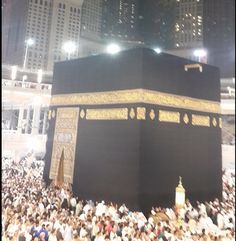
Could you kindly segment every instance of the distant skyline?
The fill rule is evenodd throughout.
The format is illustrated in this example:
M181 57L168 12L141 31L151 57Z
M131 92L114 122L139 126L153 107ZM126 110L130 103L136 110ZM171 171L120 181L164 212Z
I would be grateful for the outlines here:
M3 62L11 63L14 55L14 63L21 63L25 52L24 45L24 40L30 36L37 38L37 51L32 47L27 60L32 56L33 60L32 64L35 68L52 69L53 61L59 61L65 59L66 55L61 51L61 45L69 38L74 41L79 47L73 58L102 52L103 46L112 41L122 44L124 48L128 48L136 46L159 47L164 50L199 48L206 48L208 51L208 63L215 65L221 68L222 77L230 77L235 76L235 56L234 52L235 48L235 0L229 0L118 0L32 0L2 0L2 7L3 18L2 50ZM75 6L79 9L77 19L72 19L74 13L70 12L69 5L71 4ZM15 45L19 46L19 52L11 48ZM62 7L59 14L59 3ZM34 25L39 28L33 31ZM43 48L38 45L40 44L45 44ZM63 3L67 7L63 10ZM44 13L40 13L41 6ZM12 15L10 11L15 8ZM48 5L43 6L48 1ZM13 54L8 54L10 50ZM31 64L26 66L30 68Z

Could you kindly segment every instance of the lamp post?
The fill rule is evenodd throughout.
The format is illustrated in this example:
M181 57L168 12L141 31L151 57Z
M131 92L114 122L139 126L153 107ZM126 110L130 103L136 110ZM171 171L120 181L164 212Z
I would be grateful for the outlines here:
M42 81L43 72L41 68L40 70L39 68L37 78L37 82L40 84Z
M69 60L72 53L76 51L76 46L75 42L71 41L68 41L64 43L62 47L65 53L67 53L68 57L68 61Z
M198 58L198 62L202 62L201 61L202 58L207 56L207 51L204 49L196 49L196 51L195 49L193 53L194 55L194 56ZM204 62L206 62L205 60Z
M22 87L25 87L25 82L27 79L28 78L27 75L23 75L22 82Z
M31 38L30 38L24 42L26 42L26 47L24 59L23 65L23 69L25 69L26 63L27 58L28 48L29 47L33 45L34 45L34 40Z
M16 79L17 70L17 66L12 66L11 79L14 80Z
M40 116L40 112L42 104L42 98L40 96L36 96L35 98L34 96L33 103L33 112L32 129L31 134L36 135L40 134L39 133L39 128Z
M175 205L177 209L184 207L185 201L185 190L182 184L182 177L179 177L179 183L177 187L176 186L175 201Z

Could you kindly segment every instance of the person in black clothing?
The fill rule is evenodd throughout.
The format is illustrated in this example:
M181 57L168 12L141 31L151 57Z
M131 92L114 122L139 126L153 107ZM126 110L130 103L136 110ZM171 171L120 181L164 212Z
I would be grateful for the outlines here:
M62 210L63 209L68 209L69 207L68 202L66 198L65 197L61 205Z

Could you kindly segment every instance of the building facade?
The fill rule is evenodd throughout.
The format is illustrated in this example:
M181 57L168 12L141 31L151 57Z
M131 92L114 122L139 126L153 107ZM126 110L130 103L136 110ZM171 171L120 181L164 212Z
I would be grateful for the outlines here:
M139 30L142 37L143 42L149 46L163 48L168 49L174 47L174 26L176 10L176 0L158 0L160 1L152 0L148 0L144 1L140 1L139 12Z
M11 0L4 0L1 2L2 18L2 61L4 61L5 63L6 57L7 46L8 38L9 29L10 25L9 24L10 20L10 16Z
M176 8L175 33L175 47L178 48L195 48L202 47L203 35L203 0L176 0Z
M45 73L42 78L42 83L37 82L38 77L37 73L20 68L18 68L14 76L12 74L12 66L2 65L2 138L3 136L2 142L3 156L11 156L17 161L28 153L34 153L35 156L43 157L46 151L47 129L48 129L49 109L51 94L52 73ZM21 76L28 76L27 80L23 81Z
M26 63L25 67L29 69L46 69L47 65L48 57L49 29L51 21L50 14L52 6L52 0L46 0L45 1L39 0L21 0L23 1L11 0L10 12L9 27L8 36L8 40L6 48L6 63L20 65L18 66L23 66L27 45L26 40L30 38L34 40L34 46L28 46L26 59Z
M101 37L102 16L102 0L84 0L82 7L81 29L81 37L87 38L93 40L99 40Z
M101 32L102 24L102 5L103 1L101 0L84 0L82 7L82 11L81 28L80 34L79 55L80 57L84 57L86 56L98 54L104 52L104 42L102 39L102 30Z
M220 68L221 73L221 77L227 78L231 77L235 77L235 0L204 0L204 19L203 38L204 46L208 51L208 63L216 66Z
M14 64L22 66L25 60L25 68L32 70L42 69L45 70L52 70L54 61L66 60L67 54L61 50L63 43L69 40L75 42L78 46L79 42L81 15L81 11L83 0L24 0L20 1L16 0L11 0L8 36L8 40L5 47L7 59L4 61L9 64ZM27 45L26 40L31 39L34 41L32 46ZM78 56L78 48L71 56L72 57Z
M102 7L103 10L102 15L103 16L102 21L102 37L107 40L125 41L129 42L132 41L136 41L141 40L138 33L139 23L139 0L112 0L114 1L107 0L103 0Z
M53 68L53 63L59 61L65 60L68 58L68 54L63 50L63 44L68 41L73 41L76 45L76 49L72 54L71 52L70 58L75 58L79 56L79 44L80 34L81 18L82 6L83 0L53 0L52 14L52 19L49 33L50 33L49 37L48 62L47 69L50 70Z

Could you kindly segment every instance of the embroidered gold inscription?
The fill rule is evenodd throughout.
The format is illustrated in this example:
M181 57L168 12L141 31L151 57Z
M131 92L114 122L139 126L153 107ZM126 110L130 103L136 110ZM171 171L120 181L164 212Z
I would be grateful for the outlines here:
M192 125L197 126L208 126L209 128L210 124L210 118L209 116L195 115L193 113L192 118Z
M220 103L218 102L211 101L188 97L184 96L174 95L156 91L141 89L135 89L131 90L109 91L105 92L85 93L72 94L66 95L56 95L52 96L51 101L51 106L66 105L97 105L121 104L140 103L144 103L165 106L176 108L180 108L194 110L198 111L216 113L220 113Z
M127 120L128 118L128 109L126 108L114 108L112 109L87 109L86 114L86 119L89 120Z
M146 109L143 107L137 107L137 119L140 120L145 120L146 118L145 117L146 113Z
M180 123L180 114L179 112L175 112L160 110L159 113L159 121L163 122L167 122Z
M74 168L75 152L76 148L77 130L79 112L79 108L57 108L55 128L53 143L52 157L50 171L50 179L55 179L57 174L57 170L59 165L59 162L63 148L64 148L64 179L66 182L73 183Z

